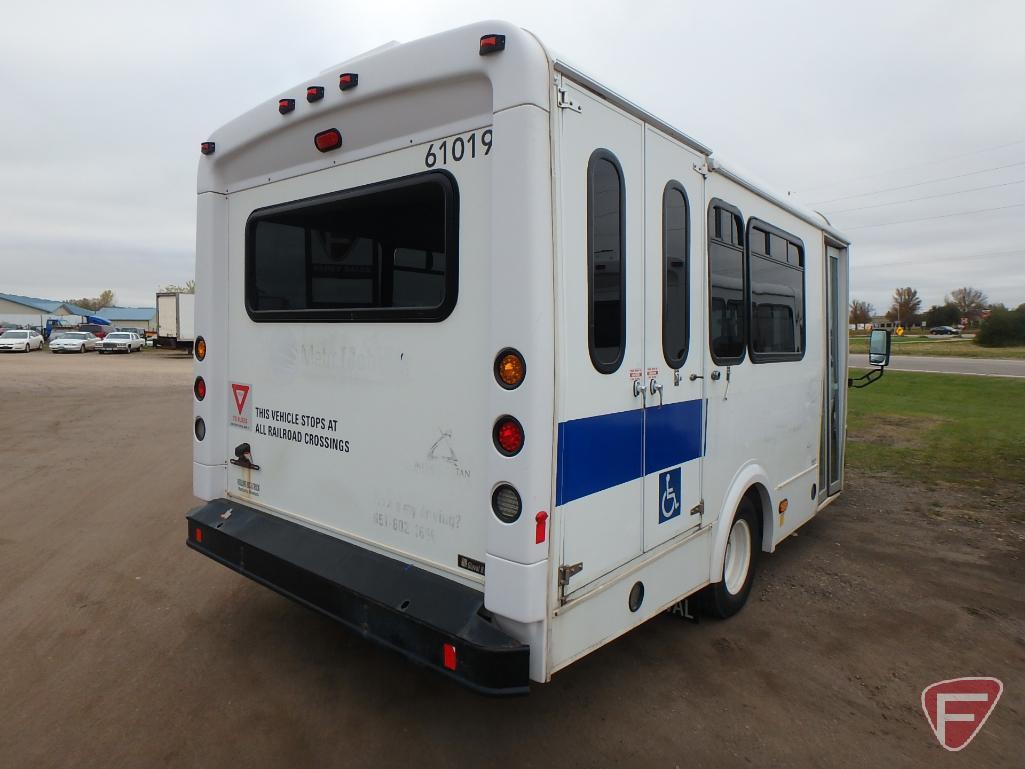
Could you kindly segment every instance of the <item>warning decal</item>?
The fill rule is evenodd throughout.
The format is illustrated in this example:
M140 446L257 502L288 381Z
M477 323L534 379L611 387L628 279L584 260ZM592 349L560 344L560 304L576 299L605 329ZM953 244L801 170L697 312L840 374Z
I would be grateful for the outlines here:
M252 429L252 410L251 385L232 382L230 386L229 422L233 425L245 429Z

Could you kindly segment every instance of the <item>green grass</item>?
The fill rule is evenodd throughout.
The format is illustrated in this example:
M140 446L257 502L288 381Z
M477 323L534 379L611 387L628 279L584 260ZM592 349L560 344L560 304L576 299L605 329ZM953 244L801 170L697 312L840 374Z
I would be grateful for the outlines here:
M1025 381L1020 380L888 371L882 379L866 388L849 390L847 462L850 467L876 474L910 477L924 482L938 481L976 485L999 483L1025 484Z
M911 337L903 337L891 336L891 354L896 355L925 356L945 356L975 358L1006 359L1025 359L1025 346L990 348L978 346L972 339L954 339L946 341L932 337L915 336ZM868 344L867 337L851 337L849 341L850 353L868 353Z

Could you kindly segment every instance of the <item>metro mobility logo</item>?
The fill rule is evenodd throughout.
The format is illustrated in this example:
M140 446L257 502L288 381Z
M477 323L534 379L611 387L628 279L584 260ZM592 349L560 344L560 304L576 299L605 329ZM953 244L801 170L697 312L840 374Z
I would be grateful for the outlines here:
M966 747L981 729L992 712L1003 691L1003 685L1000 680L990 677L963 677L934 683L924 689L921 696L922 708L931 727L940 744L948 751L956 752Z

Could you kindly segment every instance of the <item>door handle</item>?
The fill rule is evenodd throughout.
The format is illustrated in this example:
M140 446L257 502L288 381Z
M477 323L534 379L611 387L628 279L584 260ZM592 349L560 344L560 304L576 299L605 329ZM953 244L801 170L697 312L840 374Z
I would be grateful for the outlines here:
M710 375L710 378L714 381L718 381L721 377L721 372L718 370L713 370Z
M663 404L663 385L659 383L653 377L649 382L649 389L650 393L653 397L657 393L659 397L659 407L661 408Z
M642 383L638 378L633 381L633 396L636 397L644 395L644 389Z

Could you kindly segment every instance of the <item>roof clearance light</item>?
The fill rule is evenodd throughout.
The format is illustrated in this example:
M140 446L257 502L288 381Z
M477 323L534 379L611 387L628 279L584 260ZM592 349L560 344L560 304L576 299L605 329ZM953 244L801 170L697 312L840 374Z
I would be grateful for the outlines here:
M295 99L280 99L278 105L279 113L283 115L294 111L295 107Z
M202 361L206 358L207 345L205 339L201 336L196 339L194 351L197 360Z
M358 73L342 73L339 77L339 89L342 91L346 91L356 87L358 83Z
M194 538L197 543L203 543L203 533L201 528L197 527L194 531Z
M342 137L340 133L337 129L332 128L316 134L314 138L314 142L317 149L321 152L327 152L338 148L342 146Z
M512 348L506 348L499 353L495 362L495 374L497 382L505 389L514 389L522 383L525 377L525 362L522 355L516 350Z
M215 142L209 141L201 143L201 153L204 155L212 155L215 151Z
M194 385L194 393L197 400L200 401L204 400L206 393L206 385L204 380L201 376L197 376Z
M513 456L519 453L524 443L524 431L518 420L511 416L506 415L499 419L495 424L493 432L494 443L499 452L506 456Z
M325 92L324 86L309 86L306 91L306 98L309 103L312 103L323 99Z
M480 37L480 42L479 55L483 56L502 51L505 49L505 36L498 34L491 34Z

